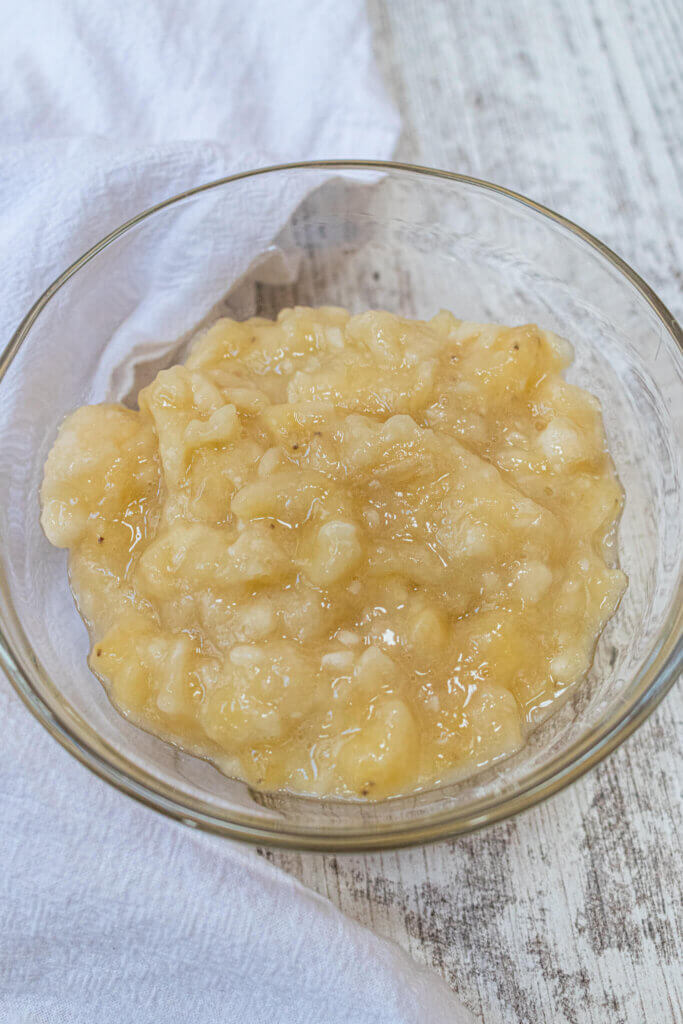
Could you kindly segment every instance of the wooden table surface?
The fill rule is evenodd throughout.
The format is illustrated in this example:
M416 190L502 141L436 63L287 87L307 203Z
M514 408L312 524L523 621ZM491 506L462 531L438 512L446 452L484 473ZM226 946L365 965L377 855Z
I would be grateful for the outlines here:
M265 855L378 933L394 940L447 979L467 1006L486 1024L602 1024L665 1024L683 1021L681 865L681 695L679 686L626 744L595 770L549 802L512 821L455 842L385 854L332 856L267 851ZM404 128L396 159L460 171L512 187L563 213L603 239L641 273L680 318L683 208L681 196L683 6L672 0L368 0L380 66L402 115Z

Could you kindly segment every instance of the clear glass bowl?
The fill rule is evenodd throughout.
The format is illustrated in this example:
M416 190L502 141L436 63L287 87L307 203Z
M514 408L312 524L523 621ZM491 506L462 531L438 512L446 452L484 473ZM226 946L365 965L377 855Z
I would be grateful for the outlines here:
M645 283L604 245L560 216L505 189L466 177L398 164L334 162L285 166L234 176L185 193L146 211L104 239L61 275L31 309L0 359L0 662L27 706L62 745L112 785L176 819L234 838L311 849L382 848L448 837L468 832L526 809L574 780L622 742L655 707L680 672L683 653L681 474L683 361L681 329ZM153 364L137 372L143 376L179 358L192 326L227 312L240 319L257 313L271 315L291 303L344 305L356 311L377 306L408 316L429 317L444 306L464 318L509 324L534 321L571 339L577 355L569 377L593 391L602 402L609 440L627 500L620 528L620 558L631 584L600 641L590 676L514 757L472 778L436 790L368 805L277 793L265 796L136 728L116 713L86 664L87 640L68 589L65 554L50 547L38 523L38 494L43 464L62 416L84 402L134 394L126 374L102 375L101 368L146 338L159 341Z

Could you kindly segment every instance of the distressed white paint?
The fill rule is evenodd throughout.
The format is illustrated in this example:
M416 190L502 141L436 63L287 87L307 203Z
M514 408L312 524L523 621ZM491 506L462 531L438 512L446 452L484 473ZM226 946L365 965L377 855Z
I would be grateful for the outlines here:
M681 877L681 691L674 692L627 744L577 785L519 819L457 842L388 854L340 857L269 852L267 856L331 899L348 914L403 945L416 958L442 973L485 1024L651 1024L683 1021ZM526 193L587 227L627 259L680 317L683 222L681 174L683 14L675 0L370 0L380 62L405 121L397 158L473 174Z

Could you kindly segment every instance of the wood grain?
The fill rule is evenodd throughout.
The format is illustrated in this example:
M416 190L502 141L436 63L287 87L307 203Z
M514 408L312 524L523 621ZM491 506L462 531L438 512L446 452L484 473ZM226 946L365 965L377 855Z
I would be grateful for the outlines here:
M629 742L575 786L520 818L456 842L392 853L342 857L263 851L264 855L325 895L349 915L402 945L417 959L445 976L466 1004L487 1023L656 1024L683 1021L681 865L681 690L672 694ZM533 0L464 2L460 0L370 0L378 59L405 123L397 158L473 174L521 191L570 217L603 239L641 273L680 317L683 222L681 167L683 16L677 0Z

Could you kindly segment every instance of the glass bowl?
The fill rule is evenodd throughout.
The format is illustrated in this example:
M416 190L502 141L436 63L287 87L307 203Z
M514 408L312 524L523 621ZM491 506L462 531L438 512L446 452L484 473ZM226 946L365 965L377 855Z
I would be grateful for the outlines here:
M0 359L0 662L26 705L65 748L112 785L171 817L234 838L306 849L368 849L403 845L466 833L526 809L572 782L624 740L656 706L680 672L682 659L681 412L683 408L683 348L680 328L648 286L607 247L564 218L506 189L459 175L396 164L338 161L268 168L227 178L184 193L146 211L106 237L62 274L30 310ZM221 316L269 315L292 303L345 305L355 311L378 306L412 317L429 317L445 306L461 318L510 324L534 321L572 340L577 356L568 376L600 397L612 453L627 497L620 529L620 559L631 583L599 643L590 676L531 737L525 749L489 770L448 786L372 804L258 792L133 726L116 712L86 664L88 642L68 589L65 553L50 547L39 526L38 494L43 464L63 415L85 402L130 398L145 379L180 357L194 326ZM145 352L133 371L129 354Z

